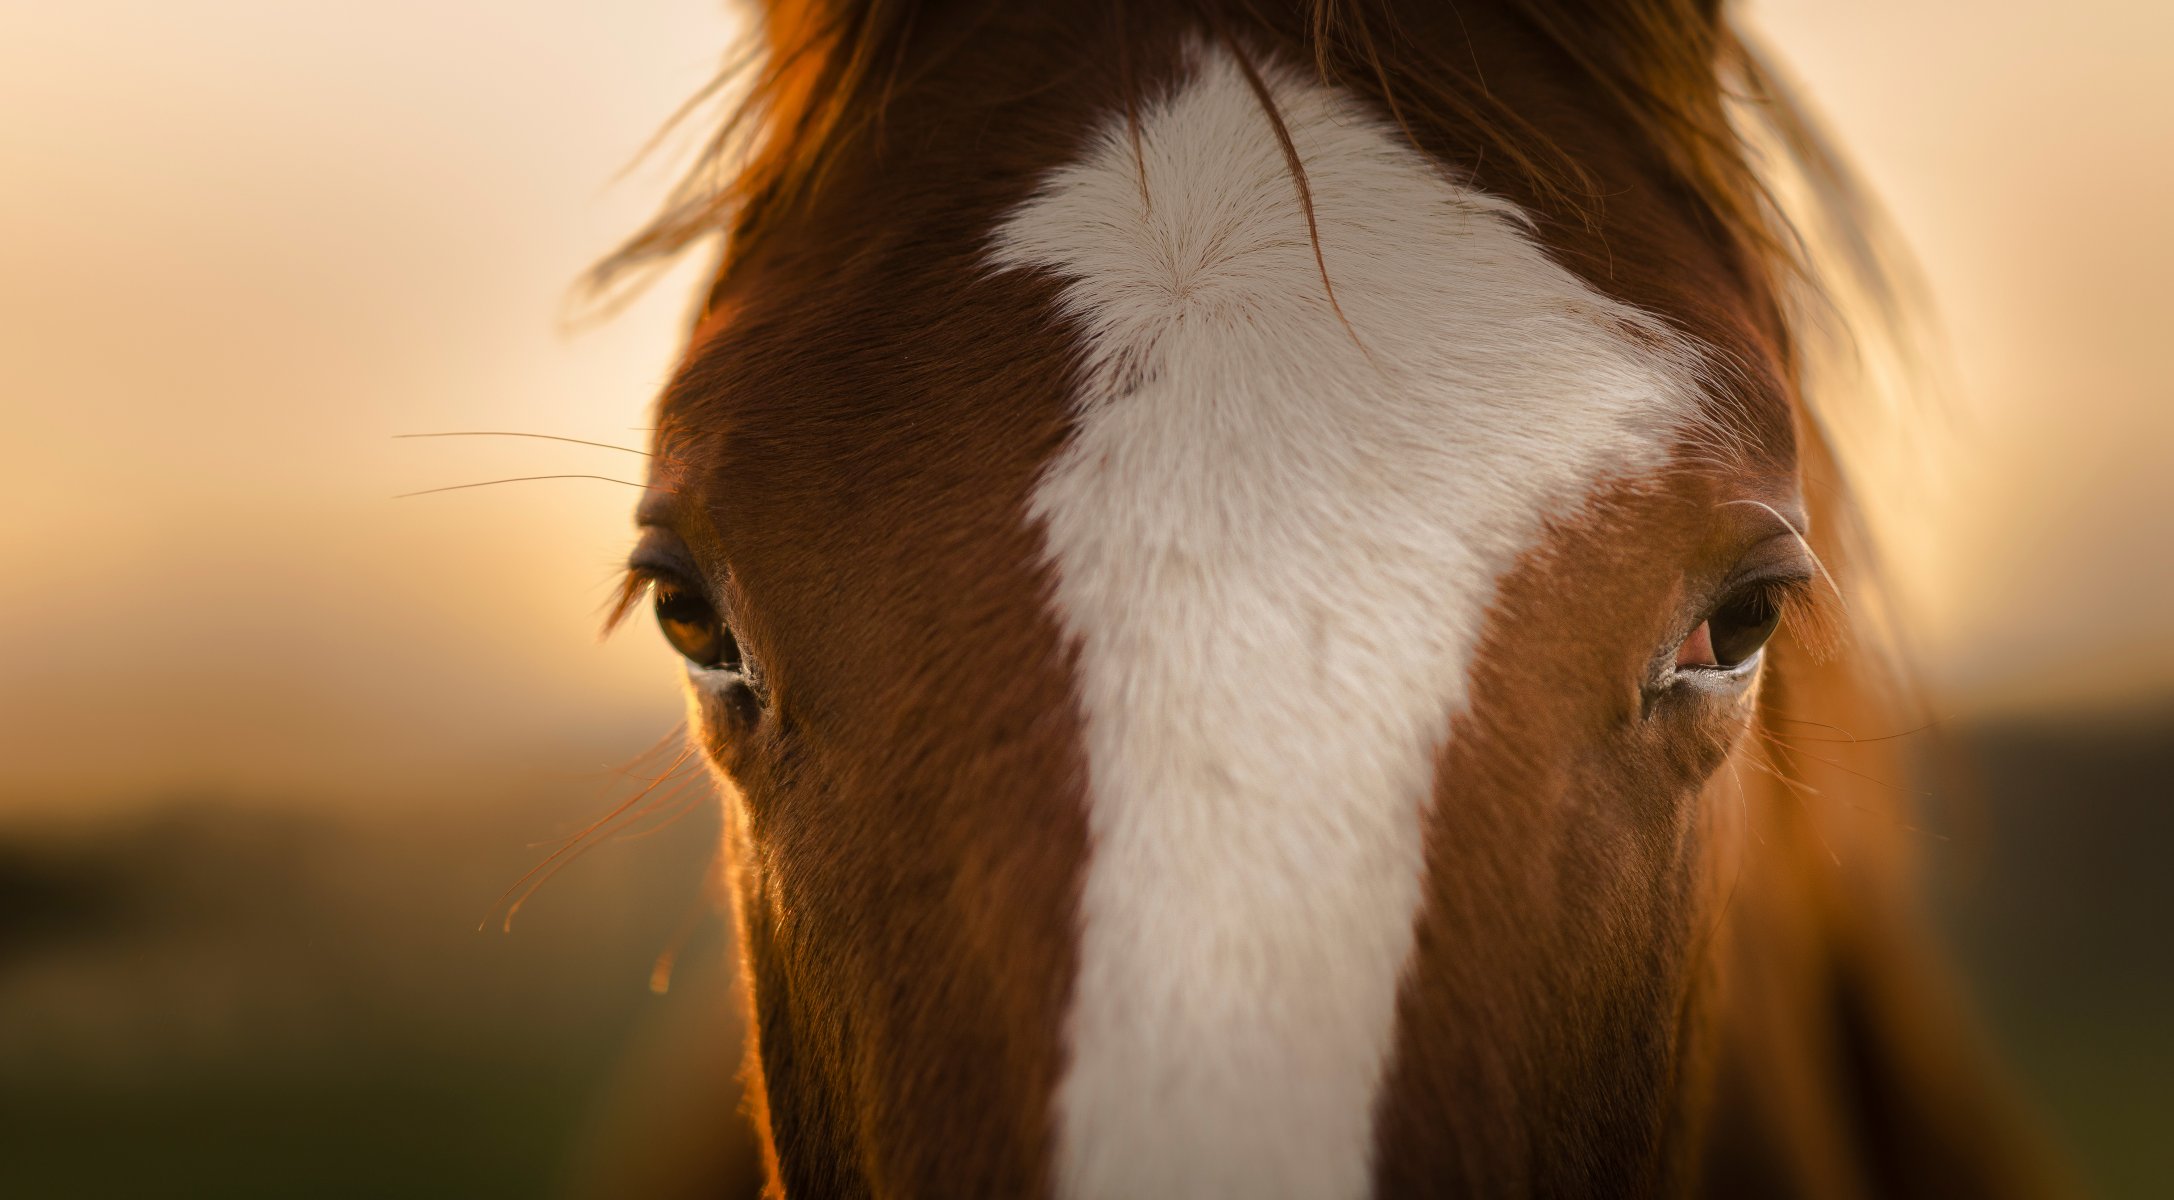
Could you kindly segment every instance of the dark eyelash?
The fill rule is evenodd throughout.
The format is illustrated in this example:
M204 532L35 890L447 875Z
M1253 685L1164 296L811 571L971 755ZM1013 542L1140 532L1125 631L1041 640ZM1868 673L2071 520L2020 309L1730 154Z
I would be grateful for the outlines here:
M660 577L659 571L644 565L629 564L623 571L610 599L606 603L599 638L606 638L616 630L640 604Z

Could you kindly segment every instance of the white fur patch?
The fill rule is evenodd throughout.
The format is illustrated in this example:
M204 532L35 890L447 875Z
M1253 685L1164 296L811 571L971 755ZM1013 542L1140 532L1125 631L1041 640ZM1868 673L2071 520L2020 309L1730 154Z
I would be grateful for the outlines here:
M1067 1071L1056 1098L1058 1194L1067 1197L1359 1197L1369 1190L1373 1105L1392 1045L1398 979L1414 940L1434 758L1467 697L1467 668L1498 578L1603 479L1655 469L1695 405L1695 388L1656 322L1596 293L1537 249L1513 206L1456 186L1393 129L1338 93L1281 70L1267 75L1308 171L1329 273L1364 352L1330 309L1285 161L1255 96L1226 52L1201 50L1192 81L1142 115L1147 204L1122 120L999 227L992 248L999 266L1054 270L1089 364L1070 443L1048 467L1031 502L1055 570L1058 619L1079 644L1093 853L1085 875Z

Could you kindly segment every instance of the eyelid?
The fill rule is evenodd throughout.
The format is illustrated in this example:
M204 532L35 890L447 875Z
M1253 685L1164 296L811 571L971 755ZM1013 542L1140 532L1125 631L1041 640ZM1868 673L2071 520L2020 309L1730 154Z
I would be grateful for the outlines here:
M1819 568L1800 537L1787 527L1778 529L1741 550L1727 574L1709 583L1702 607L1709 612L1748 587L1771 588L1795 601L1819 580Z
M1797 606L1813 603L1817 593L1820 578L1809 567L1800 569L1794 564L1784 564L1771 568L1746 570L1731 578L1716 591L1710 610L1747 591L1756 590L1764 593L1786 612Z
M1785 576L1815 579L1818 568L1812 560L1801 536L1793 530L1784 528L1752 545L1742 554L1730 579L1731 584L1751 578Z
M627 569L630 574L652 582L670 582L695 591L707 591L701 587L702 575L676 535L661 527L650 527L645 529L636 545L628 555Z

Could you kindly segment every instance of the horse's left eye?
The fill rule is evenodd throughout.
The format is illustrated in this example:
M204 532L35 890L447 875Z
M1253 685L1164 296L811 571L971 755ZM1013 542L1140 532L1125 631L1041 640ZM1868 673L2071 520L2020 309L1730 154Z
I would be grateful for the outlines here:
M1678 669L1735 669L1755 657L1778 628L1782 609L1768 589L1757 585L1734 592L1712 611L1680 646L1674 663Z
M693 665L703 669L741 670L742 656L736 640L708 601L695 592L675 583L659 580L654 587L654 607L659 627L670 644Z

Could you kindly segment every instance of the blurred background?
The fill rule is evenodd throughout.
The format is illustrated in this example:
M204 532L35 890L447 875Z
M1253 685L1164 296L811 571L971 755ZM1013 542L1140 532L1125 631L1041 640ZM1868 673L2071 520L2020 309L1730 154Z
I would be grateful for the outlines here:
M567 286L662 195L674 153L620 173L673 109L707 80L737 30L715 1L394 0L0 3L0 540L0 1022L0 1196L543 1195L583 1185L627 1152L700 1138L658 1100L661 1061L719 1078L736 1058L717 962L726 937L703 900L715 820L676 746L676 665L650 629L594 637L635 493L608 480L548 480L393 500L414 489L547 473L639 479L641 460L608 450L513 439L394 440L409 432L516 429L634 447L673 355L692 275L671 276L608 324L569 328ZM2162 863L2174 834L2174 393L2163 345L2174 320L2174 7L2140 0L1981 4L1952 0L1753 0L1746 10L1825 112L1922 259L1958 376L1932 457L1895 452L1897 586L1918 627L1943 742L1970 762L1985 820L1928 846L1935 901L1996 1035L2095 1195L2161 1196L2174 1187L2174 887ZM521 873L654 779L625 822L502 923Z

